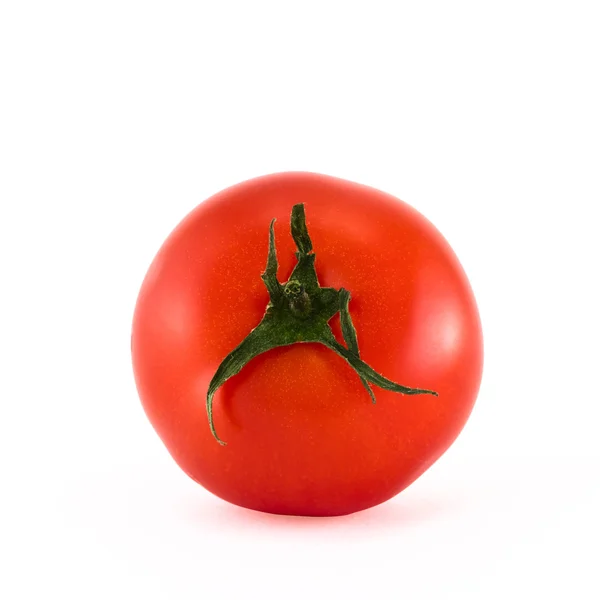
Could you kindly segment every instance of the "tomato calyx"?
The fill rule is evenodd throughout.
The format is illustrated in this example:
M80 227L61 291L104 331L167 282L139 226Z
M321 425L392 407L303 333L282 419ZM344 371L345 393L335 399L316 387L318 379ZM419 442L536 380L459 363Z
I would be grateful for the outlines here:
M274 348L299 343L321 343L346 360L356 372L374 404L375 398L371 385L406 395L428 394L438 396L437 392L400 385L379 374L360 358L357 336L349 310L350 293L346 289L324 288L320 286L315 267L315 255L306 224L304 204L298 204L293 207L291 217L291 232L297 248L296 256L297 262L288 281L282 285L277 278L278 265L275 242L274 228L275 218L271 222L269 232L269 246L266 268L261 277L268 291L270 300L263 318L260 322L237 347L228 354L219 366L208 387L206 405L209 424L212 435L222 445L227 445L218 436L214 425L212 405L215 393L227 380L239 373L244 366L255 357ZM346 346L337 341L328 323L339 311L342 333Z

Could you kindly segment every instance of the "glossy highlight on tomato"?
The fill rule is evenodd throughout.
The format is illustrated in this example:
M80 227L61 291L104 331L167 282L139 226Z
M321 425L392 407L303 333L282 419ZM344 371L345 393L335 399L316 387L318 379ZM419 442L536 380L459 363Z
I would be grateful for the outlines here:
M137 387L146 414L173 458L190 477L218 496L240 506L273 513L322 516L345 515L384 502L409 485L443 454L463 428L475 402L482 374L483 346L478 310L467 277L448 243L429 221L404 202L375 189L328 176L306 173L283 173L253 179L226 189L200 204L179 225L162 245L144 280L135 309L132 336L132 356ZM288 281L301 256L312 256L320 288L349 291L347 304L360 349L360 360L348 351L347 329L342 328L339 309L329 322L334 339L329 346L311 341L279 346L256 355L219 385L210 403L213 431L206 411L209 385L223 361L258 327L274 297L263 278L271 252L269 227L274 218L272 237L277 259L277 280L287 295L279 300L283 307L304 290L305 282ZM311 246L304 254L290 228L290 215L302 205ZM361 374L374 374L417 391L419 395L407 395L363 381ZM303 308L299 318L311 320L313 313ZM372 386L376 402L372 402L365 384Z

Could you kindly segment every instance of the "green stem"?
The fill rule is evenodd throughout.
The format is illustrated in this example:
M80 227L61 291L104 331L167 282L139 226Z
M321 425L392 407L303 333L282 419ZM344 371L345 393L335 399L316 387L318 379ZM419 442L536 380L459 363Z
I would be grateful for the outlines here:
M287 283L283 285L277 279L278 264L275 245L274 220L270 224L267 264L262 277L270 297L263 319L234 350L229 353L219 366L209 385L206 402L209 425L212 434L220 444L226 445L217 435L214 423L212 406L215 393L226 381L240 372L243 367L255 357L276 347L309 342L321 343L346 360L355 371L374 403L375 398L371 385L406 395L427 394L438 396L434 391L404 386L393 382L377 372L360 358L357 336L349 311L350 294L346 289L324 288L320 287L315 267L315 255L308 231L303 204L297 204L292 208L291 223L291 233L297 247L297 263ZM339 311L343 337L347 347L339 343L335 338L328 322Z

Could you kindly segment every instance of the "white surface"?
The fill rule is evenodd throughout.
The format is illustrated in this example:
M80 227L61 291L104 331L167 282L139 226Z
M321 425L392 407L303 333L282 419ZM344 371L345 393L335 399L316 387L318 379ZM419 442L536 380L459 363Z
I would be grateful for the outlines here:
M28 598L386 598L600 598L598 575L600 443L598 433L599 245L597 209L600 196L599 8L596 2L348 2L3 2L0 8L0 460L2 464L0 598ZM203 198L242 179L280 170L311 170L356 180L400 196L428 216L449 239L467 270L480 305L486 342L486 367L480 398L468 426L452 449L424 476L393 501L365 513L331 520L291 519L258 514L226 505L186 478L172 462L146 420L135 393L129 359L129 327L136 295L150 259L176 223Z

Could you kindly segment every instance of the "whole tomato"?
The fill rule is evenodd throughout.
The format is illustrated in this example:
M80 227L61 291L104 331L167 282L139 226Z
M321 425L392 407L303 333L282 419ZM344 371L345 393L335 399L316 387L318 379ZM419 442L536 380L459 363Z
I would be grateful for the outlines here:
M145 412L173 458L190 477L218 496L240 506L273 513L322 516L347 514L382 503L409 485L441 456L462 430L475 401L482 374L482 335L477 307L468 280L450 246L430 222L406 203L374 189L332 177L306 173L283 173L253 179L224 190L199 205L176 228L161 247L143 282L133 320L132 353L136 382Z

